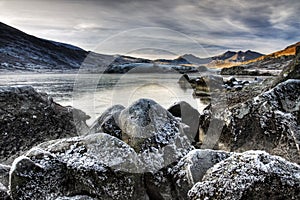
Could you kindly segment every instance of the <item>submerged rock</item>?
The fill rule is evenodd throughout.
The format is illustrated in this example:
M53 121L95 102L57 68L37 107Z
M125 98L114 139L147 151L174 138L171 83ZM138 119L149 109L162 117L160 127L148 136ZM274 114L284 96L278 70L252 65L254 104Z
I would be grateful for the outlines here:
M189 199L193 200L200 199L204 199L229 200L234 199L238 200L241 199L245 200L256 199L300 199L300 168L298 164L291 163L280 157L272 156L265 152L259 151L250 151L240 154L237 153L230 157L218 163L207 171L201 182L196 183L188 193Z
M121 105L114 105L105 111L92 125L90 129L91 134L92 133L103 132L118 138L121 139L122 137L122 130L120 129L118 124L117 124L119 116L121 112L121 111L125 109L125 107Z
M146 171L154 172L178 160L188 153L193 148L191 143L185 135L183 131L180 123L173 115L158 104L155 101L147 99L140 99L127 108L122 111L119 117L119 124L122 131L122 140L131 146L138 154L141 160L145 163Z
M30 148L42 142L54 139L75 136L88 129L85 122L89 117L85 115L82 111L77 110L70 107L64 107L54 102L51 97L50 97L45 94L36 92L32 87L26 86L22 87L0 87L0 162L5 163L12 163L13 159ZM76 120L73 119L73 115L77 116Z
M16 159L13 164L10 174L10 194L13 199L56 199L83 195L97 199L148 199L143 184L143 179L142 174L137 173L139 165L137 156L133 149L123 142L116 138L103 133L95 134L67 139L56 140L44 143L35 148L31 149L27 154Z

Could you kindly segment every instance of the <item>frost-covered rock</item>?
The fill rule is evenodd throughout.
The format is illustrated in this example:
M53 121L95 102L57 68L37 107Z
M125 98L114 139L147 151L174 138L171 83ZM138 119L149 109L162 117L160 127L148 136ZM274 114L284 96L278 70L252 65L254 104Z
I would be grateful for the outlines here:
M173 115L158 104L152 100L146 99L140 99L127 108L122 111L119 117L119 124L122 131L122 140L131 146L138 154L141 160L145 165L145 171L149 171L154 172L178 160L189 152L193 148L189 139L185 136L180 123Z
M246 101L224 109L223 111L217 110L213 111L211 107L207 108L201 118L201 130L203 130L204 134L199 134L206 138L213 134L210 130L217 130L213 132L215 133L219 132L217 140L218 148L230 151L239 151L241 152L254 149L258 149L267 151L272 154L279 155L291 161L300 163L299 149L300 141L300 80L296 80L290 79L259 95ZM213 125L221 127L214 129Z
M147 193L148 194L150 199L161 200L170 200L177 199L177 195L175 190L174 185L172 178L172 174L170 173L172 168L172 164L168 166L163 168L156 172L150 173L145 173L144 177L145 179L145 185Z
M181 122L189 126L187 127L189 128L184 129L184 132L185 134L191 142L193 144L199 142L199 138L197 137L199 134L199 125L200 113L194 108L186 102L182 101L180 102L179 102L170 107L168 110L173 116L182 118L181 119Z
M119 116L121 112L121 111L125 109L125 107L121 105L114 105L105 111L92 125L90 131L92 133L103 132L121 139L122 131L119 127L119 125L117 124Z
M172 181L175 187L176 195L177 199L181 199L183 200L187 199L187 195L188 191L192 188L194 184L202 180L203 177L207 170L212 167L217 163L229 157L231 154L223 151L207 150L196 149L192 151L180 160L177 165L173 167L171 173Z
M64 107L52 101L52 98L45 94L36 92L31 86L24 86L22 87L0 87L0 163L10 163L19 155L23 152L42 142L54 139L76 136L87 128L85 122L89 117L85 115L82 111L68 107ZM76 119L73 118L73 115L77 115Z
M0 181L0 199L3 200L10 200L10 198L8 194L8 190L7 187L5 187Z
M241 154L237 153L230 157L218 163L207 171L201 182L196 183L188 193L189 199L193 200L200 199L210 199L229 200L233 199L237 200L241 199L245 200L250 199L300 199L300 166L296 164L291 163L280 157L272 156L265 152L261 151L249 151Z
M282 156L294 162L300 163L299 157L300 133L300 80L288 80L278 85L274 88L244 103L236 105L227 112L225 117L226 125L220 137L220 142L232 151L237 150L242 151L256 149L266 150L273 154Z
M13 164L10 173L10 194L13 199L54 199L62 197L70 197L78 195L84 195L98 199L148 199L144 189L142 174L137 174L139 165L138 158L133 149L119 139L104 133L99 133L86 136L56 140L44 143L30 150L27 154L16 159Z
M6 187L8 187L9 183L9 176L10 166L6 165L4 165L0 164L0 183L1 183Z

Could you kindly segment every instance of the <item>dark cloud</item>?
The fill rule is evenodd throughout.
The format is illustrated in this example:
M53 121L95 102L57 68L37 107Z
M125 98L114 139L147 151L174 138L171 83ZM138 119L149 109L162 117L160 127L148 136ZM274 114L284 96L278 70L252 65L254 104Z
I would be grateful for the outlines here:
M4 22L40 37L71 43L90 50L97 50L105 54L99 47L100 43L107 40L114 35L119 36L124 40L133 40L134 45L117 40L121 44L120 48L114 50L116 54L121 49L128 51L138 43L144 44L136 46L145 48L153 43L161 49L169 50L176 47L176 52L188 52L202 55L204 51L196 51L192 44L196 41L210 54L218 54L228 49L235 50L244 50L251 49L267 53L280 49L300 39L300 25L298 14L300 7L300 0L251 0L230 0L226 1L206 0L145 0L141 1L135 0L116 0L112 1L100 0L89 0L85 1L75 0L49 1L51 0L39 1L35 0L21 1L14 0L0 1L0 19ZM135 32L137 35L125 38L122 32L144 27L159 27L170 29L169 33L155 29L148 29L146 33Z

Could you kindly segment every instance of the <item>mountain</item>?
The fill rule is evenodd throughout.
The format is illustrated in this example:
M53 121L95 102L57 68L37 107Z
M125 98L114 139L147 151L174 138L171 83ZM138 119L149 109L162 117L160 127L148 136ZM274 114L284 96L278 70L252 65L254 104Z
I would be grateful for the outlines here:
M106 55L84 50L78 47L71 45L43 39L27 34L17 29L0 22L0 72L65 72L67 71L76 72L80 67L81 73L123 73L135 67L150 64L155 65L154 61L146 59L120 55ZM164 70L168 69L172 70L174 69L182 73L186 71L189 72L193 72L197 70L191 66L185 67L180 65L188 62L183 59L178 59L167 65L156 65Z
M233 64L225 66L219 65L219 67L222 67L221 74L226 75L260 75L264 74L277 75L285 68L289 66L293 61L295 57L296 53L296 49L300 47L300 42L291 45L287 47L282 50L274 52L270 54L262 56L258 58L250 60L244 62L240 62Z
M244 52L242 51L235 52L233 51L228 51L223 54L218 56L212 57L212 60L222 61L235 62L241 62L250 60L258 58L262 56L263 56L263 54L249 50L248 50Z
M296 47L300 46L300 42L298 42L288 46L282 50L277 51L273 53L266 55L263 56L256 59L250 60L249 63L254 62L261 60L269 59L273 58L277 58L283 56L295 56L296 54Z
M233 51L228 51L220 55L210 57L206 58L200 58L192 54L185 54L175 59L171 60L162 59L156 60L154 61L159 63L168 64L189 65L202 65L212 67L216 65L236 63L237 62L242 62L258 58L262 56L263 56L263 54L249 50L245 51L246 52L240 51L237 52Z
M36 70L41 68L50 70L55 69L70 69L79 68L81 64L86 57L88 52L82 49L68 44L60 43L39 38L25 33L19 30L0 22L0 68L10 69L17 70Z

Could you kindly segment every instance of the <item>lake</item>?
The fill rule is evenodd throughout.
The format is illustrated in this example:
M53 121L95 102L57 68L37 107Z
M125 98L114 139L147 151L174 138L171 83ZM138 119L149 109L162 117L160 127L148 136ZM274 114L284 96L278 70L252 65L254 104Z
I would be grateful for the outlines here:
M89 125L108 108L113 105L118 104L126 106L141 98L149 98L154 100L164 107L168 108L175 103L179 101L185 101L200 111L206 106L198 99L193 98L193 90L189 87L184 89L179 87L178 80L182 75L180 74L154 74L145 73L145 74L17 74L0 75L0 86L17 86L30 85L40 92L45 92L51 96L58 103L65 106L69 105L82 110L92 117L88 122Z

